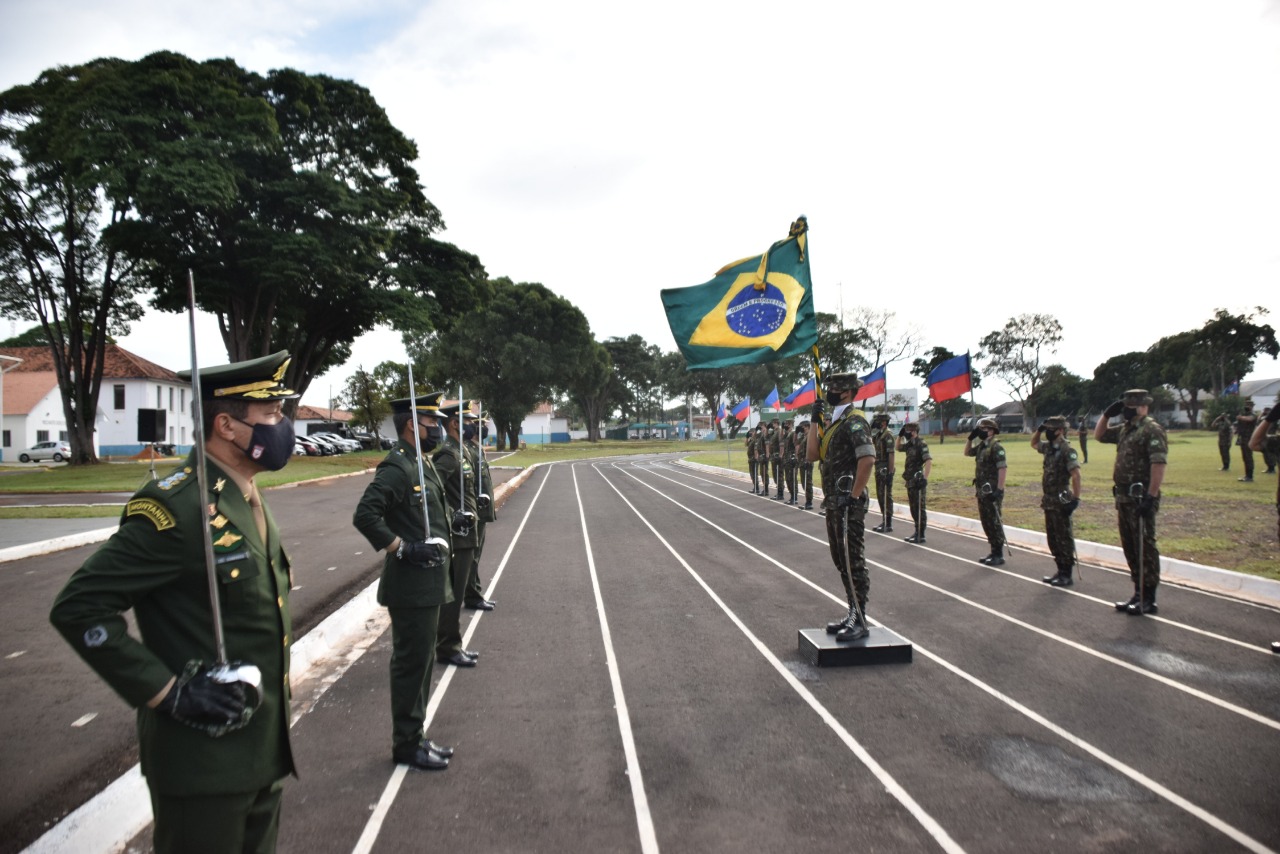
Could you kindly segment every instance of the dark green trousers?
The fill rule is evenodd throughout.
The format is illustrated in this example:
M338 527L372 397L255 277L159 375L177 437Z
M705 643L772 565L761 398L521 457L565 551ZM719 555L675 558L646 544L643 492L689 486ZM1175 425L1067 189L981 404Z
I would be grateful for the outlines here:
M442 657L452 656L463 649L460 625L461 613L467 582L476 552L475 548L458 548L453 551L451 571L451 582L454 601L440 607L440 612L435 651L436 655Z
M270 854L276 850L283 783L277 782L256 792L211 796L173 797L150 793L155 822L153 844L156 854L228 854L235 852Z
M388 608L392 623L393 650L390 665L390 677L393 748L415 746L422 741L425 718L425 712L435 658L434 651L441 606Z
M985 495L978 494L978 503L980 519L984 533L993 551L1005 549L1006 539L1002 522L1002 498L998 499L993 495Z
M466 604L474 605L484 599L483 585L478 574L478 568L484 547L487 522L481 521L478 523L478 538L479 544L475 550L474 557L467 579L464 600Z
M1144 593L1149 595L1153 594L1159 582L1160 560L1156 539L1156 514L1159 508L1160 499L1156 498L1152 513L1144 514L1139 513L1137 502L1118 500L1116 504L1119 530L1122 548L1129 566L1132 579L1136 590L1139 580L1139 543L1142 543L1142 557Z
M1058 567L1070 569L1075 566L1076 560L1072 517L1060 506L1044 508L1045 529L1048 545ZM1057 501L1057 497L1050 497L1049 501Z

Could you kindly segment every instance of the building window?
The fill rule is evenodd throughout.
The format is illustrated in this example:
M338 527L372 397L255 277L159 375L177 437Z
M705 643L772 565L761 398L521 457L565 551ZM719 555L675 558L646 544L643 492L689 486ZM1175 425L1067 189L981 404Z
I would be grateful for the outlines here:
M9 430L4 430L3 433L3 443L2 441L4 447L10 447L12 443L11 442L11 434Z
M125 386L122 384L117 384L113 386L113 397L114 399L113 406L115 410L121 410L125 409Z
M174 389L169 387L168 394L168 410L173 412L174 404Z
M68 441L68 431L59 431L59 441Z
M36 430L36 443L49 441L49 430Z
M159 409L163 408L162 404L162 400L163 388L160 386L156 386L156 403L155 408Z
M180 402L179 407L180 411L184 412L186 411L185 394L186 389L181 387L180 392Z

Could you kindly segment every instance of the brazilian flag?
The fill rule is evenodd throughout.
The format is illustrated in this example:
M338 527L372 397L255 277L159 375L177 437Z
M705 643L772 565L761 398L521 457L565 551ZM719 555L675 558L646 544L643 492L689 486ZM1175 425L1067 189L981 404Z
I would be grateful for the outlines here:
M813 305L805 217L792 224L789 237L773 244L765 253L725 265L710 281L696 286L661 290L661 296L672 333L691 370L770 362L804 353L817 343L817 328Z

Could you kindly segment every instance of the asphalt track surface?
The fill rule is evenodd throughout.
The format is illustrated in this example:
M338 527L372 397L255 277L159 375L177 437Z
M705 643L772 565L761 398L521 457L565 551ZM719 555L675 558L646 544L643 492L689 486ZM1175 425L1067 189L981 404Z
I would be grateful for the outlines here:
M301 778L287 781L279 849L288 852L447 850L490 851L1065 851L1098 850L1220 851L1280 849L1280 660L1268 648L1280 635L1280 614L1270 609L1165 584L1158 617L1132 618L1111 606L1132 592L1127 575L1090 567L1072 590L1049 589L1039 579L1053 571L1051 558L1017 550L1002 569L979 566L986 542L933 529L924 547L868 531L872 618L914 642L913 663L844 668L811 668L797 650L797 632L842 615L845 603L819 515L746 493L741 479L717 477L656 457L557 464L540 468L508 499L488 533L482 575L499 607L491 613L464 611L465 645L482 653L478 668L437 668L427 734L458 750L447 772L416 772L391 763L387 687L389 632L368 646L293 727ZM281 500L270 502L288 536ZM335 521L350 527L346 508Z

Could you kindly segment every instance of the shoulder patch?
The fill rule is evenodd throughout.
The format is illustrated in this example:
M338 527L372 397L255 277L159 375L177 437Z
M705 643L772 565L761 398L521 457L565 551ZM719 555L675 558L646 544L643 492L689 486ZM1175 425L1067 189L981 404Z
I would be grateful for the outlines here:
M134 498L127 503L125 511L125 517L141 516L151 521L157 530L164 530L175 527L176 521L173 515L162 503L150 498Z
M190 468L185 468L175 472L157 483L157 487L162 490L169 490L184 481L190 473Z

